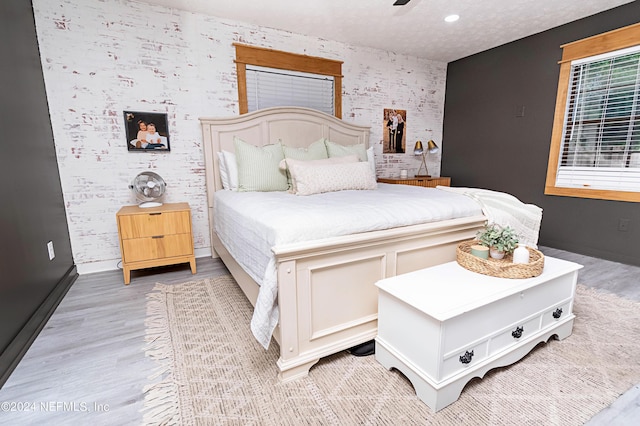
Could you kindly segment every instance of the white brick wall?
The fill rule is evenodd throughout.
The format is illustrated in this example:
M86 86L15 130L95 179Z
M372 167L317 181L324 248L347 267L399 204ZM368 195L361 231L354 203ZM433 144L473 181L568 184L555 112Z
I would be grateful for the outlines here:
M416 170L420 162L411 154L382 155L383 108L407 109L407 149L418 139L441 141L446 70L446 64L373 49L360 47L142 3L123 0L33 0L38 38L74 258L80 273L115 268L120 258L115 214L120 206L135 203L128 185L137 173L150 169L160 174L168 184L166 202L188 201L192 208L196 254L210 253L201 135L198 117L237 115L238 107L233 43L237 42L343 61L343 120L371 126L371 140L375 145L379 176L395 176L401 168ZM171 144L171 153L127 152L123 115L124 110L168 113ZM431 174L440 175L439 154L430 156L428 166Z

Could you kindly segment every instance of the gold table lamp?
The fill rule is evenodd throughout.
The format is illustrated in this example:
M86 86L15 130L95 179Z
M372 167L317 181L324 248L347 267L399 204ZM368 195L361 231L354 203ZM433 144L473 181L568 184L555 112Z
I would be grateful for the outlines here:
M414 155L422 155L422 161L420 167L414 177L430 177L426 164L426 156L427 152L434 153L438 152L439 148L433 140L429 140L427 143L427 149L426 152L421 141L417 141L414 148ZM425 174L421 174L421 171L424 166Z

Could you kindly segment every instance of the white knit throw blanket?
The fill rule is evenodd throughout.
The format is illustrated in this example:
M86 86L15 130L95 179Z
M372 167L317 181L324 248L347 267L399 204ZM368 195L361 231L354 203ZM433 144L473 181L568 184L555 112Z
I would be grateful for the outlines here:
M518 199L510 194L484 189L460 187L455 187L437 186L438 189L459 193L468 196L480 204L483 212L487 217L489 223L495 223L501 226L509 226L515 230L521 243L533 248L537 248L538 240L542 217L542 209L536 205L523 203Z

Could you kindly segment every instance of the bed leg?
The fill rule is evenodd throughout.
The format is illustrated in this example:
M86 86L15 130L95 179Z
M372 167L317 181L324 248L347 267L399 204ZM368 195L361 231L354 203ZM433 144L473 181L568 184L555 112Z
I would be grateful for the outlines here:
M279 371L278 376L281 382L287 382L291 381L308 376L310 368L320 360L317 358L303 364L291 366L284 366L284 363L279 359L277 363Z

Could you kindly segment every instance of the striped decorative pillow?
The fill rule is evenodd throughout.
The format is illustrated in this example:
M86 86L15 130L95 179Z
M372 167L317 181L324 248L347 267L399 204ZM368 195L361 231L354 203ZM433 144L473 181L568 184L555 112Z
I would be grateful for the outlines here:
M238 191L284 191L288 190L288 185L286 173L279 169L279 163L284 157L283 151L281 143L272 144L259 147L246 143L241 138L234 137L234 145L236 158L238 169Z

